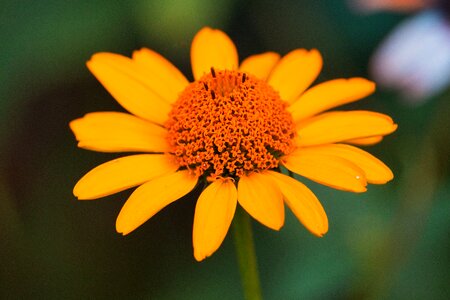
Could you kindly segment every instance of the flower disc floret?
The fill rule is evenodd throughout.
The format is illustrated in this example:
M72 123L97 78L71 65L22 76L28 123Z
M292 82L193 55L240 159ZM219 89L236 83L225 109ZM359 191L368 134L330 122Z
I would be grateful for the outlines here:
M204 75L201 79L190 84L181 94L179 98L174 104L168 120L165 125L168 130L168 140L171 152L175 156L180 167L188 169L197 176L205 175L208 179L213 180L219 177L240 177L250 172L271 169L278 167L280 157L294 151L293 140L295 136L295 127L290 113L286 111L287 104L281 100L279 94L264 81L243 72L211 69L210 73Z

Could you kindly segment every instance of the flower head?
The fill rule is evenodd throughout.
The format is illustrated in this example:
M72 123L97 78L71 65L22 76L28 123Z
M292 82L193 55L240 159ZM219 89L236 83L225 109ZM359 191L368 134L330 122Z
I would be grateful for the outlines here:
M178 100L173 106L165 126L168 130L168 142L179 165L191 170L197 176L205 175L211 182L220 177L238 178L252 171L277 168L280 157L289 153L294 149L295 125L290 114L286 109L288 105L281 100L279 94L266 82L250 74L233 70L216 71L213 67L210 73L203 76L197 81L188 86L180 95Z
M134 230L166 206L187 194L200 182L205 186L197 201L193 229L194 257L200 261L217 250L225 237L231 223L238 203L255 219L270 228L278 230L284 225L284 202L288 205L302 224L314 235L323 236L328 230L327 216L316 196L303 184L282 172L284 168L325 185L338 189L355 192L364 192L368 183L381 184L393 179L393 174L386 165L368 153L352 145L365 145L377 143L386 135L392 133L397 127L389 116L369 111L324 111L365 97L374 91L375 84L362 78L338 79L325 82L308 89L321 70L323 60L317 50L296 49L281 58L277 53L269 52L248 57L239 66L237 50L229 37L219 30L204 28L194 38L191 50L192 68L195 80L191 83L171 63L155 52L145 48L135 52L131 59L117 54L96 53L88 63L89 69L120 104L131 113L107 112L91 113L70 123L81 148L103 152L141 152L146 153L122 157L98 166L86 174L75 186L74 193L80 200L96 199L139 185L125 203L116 221L116 230L125 235Z

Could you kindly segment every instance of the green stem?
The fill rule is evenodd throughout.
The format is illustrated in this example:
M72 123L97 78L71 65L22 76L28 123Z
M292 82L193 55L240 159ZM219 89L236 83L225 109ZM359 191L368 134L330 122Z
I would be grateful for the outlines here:
M245 211L238 207L233 222L233 231L235 244L239 266L244 294L246 300L261 300L262 298L255 250L250 217Z

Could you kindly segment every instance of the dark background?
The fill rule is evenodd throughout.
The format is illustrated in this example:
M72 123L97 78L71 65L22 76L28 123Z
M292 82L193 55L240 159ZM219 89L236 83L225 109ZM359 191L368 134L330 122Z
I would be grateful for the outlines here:
M345 1L206 1L202 0L138 1L17 1L1 0L0 8L0 297L15 298L77 299L90 298L179 299L240 299L242 294L232 239L229 235L219 250L210 258L199 264L193 258L191 236L195 196L186 197L166 208L130 235L123 237L115 232L115 219L130 191L95 201L76 201L71 189L81 176L95 166L121 155L90 152L78 148L68 126L70 121L91 111L123 110L86 69L85 63L95 52L106 51L130 55L133 50L145 46L160 52L192 79L189 62L190 43L195 33L206 24L226 31L237 45L241 59L251 54L271 50L284 54L295 48L318 48L324 57L324 68L318 82L339 77L368 76L368 61L375 48L396 24L410 16L390 13L363 15L349 9ZM450 182L448 174L450 95L448 89L419 106L410 106L399 100L396 92L379 89L373 96L344 108L376 110L391 115L399 125L398 131L368 150L389 165L397 177L385 186L370 186L366 194L354 194L337 191L304 180L318 196L328 214L330 225L329 233L321 240L309 234L289 211L284 229L277 233L253 222L263 291L265 299L449 299L450 234Z

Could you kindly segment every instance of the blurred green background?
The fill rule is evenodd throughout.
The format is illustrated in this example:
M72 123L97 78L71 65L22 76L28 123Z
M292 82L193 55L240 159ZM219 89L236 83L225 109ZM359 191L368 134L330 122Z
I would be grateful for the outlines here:
M89 152L78 148L68 126L69 121L92 111L123 110L86 69L85 62L96 52L107 51L130 55L133 50L145 46L160 52L192 79L189 63L190 42L197 31L206 25L223 29L236 42L241 59L251 54L271 50L284 54L298 47L319 49L324 57L324 68L318 82L338 77L367 76L367 65L371 54L386 34L407 15L381 13L363 16L350 10L344 1L225 1L188 0L148 1L50 1L18 1L2 0L0 6L0 238L0 298L82 299L87 298L180 299L241 299L242 293L232 237L228 236L219 251L201 263L195 262L192 251L191 234L196 195L190 195L166 208L130 235L123 237L115 232L115 219L130 191L95 201L78 202L72 194L72 187L81 176L95 166L120 155ZM310 235L288 210L285 227L279 232L274 232L254 222L256 245L265 299L450 299L450 182L448 173L450 124L450 91L441 93L420 106L412 107L398 101L396 93L379 89L376 94L347 108L375 110L391 115L400 126L397 132L369 150L389 165L396 175L395 180L383 186L370 186L367 193L357 195L333 190L310 182L306 182L318 196L328 214L330 225L329 234L320 239Z

